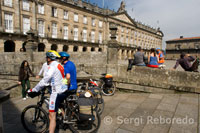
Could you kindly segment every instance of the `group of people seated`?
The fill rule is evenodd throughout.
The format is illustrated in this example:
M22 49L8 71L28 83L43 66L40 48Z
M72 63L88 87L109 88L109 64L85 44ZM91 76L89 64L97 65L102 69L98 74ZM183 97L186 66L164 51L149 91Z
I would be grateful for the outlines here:
M130 59L127 71L132 69L132 65L141 66L145 66L155 68L161 68L165 67L164 62L165 62L164 58L164 54L162 50L159 48L153 49L155 48L151 48L150 52L147 58L146 55L145 57L143 50L142 51L141 47L138 47L137 51L134 55L134 59ZM175 69L180 65L185 71L189 71L198 72L199 60L199 59L189 55L190 54L181 53L180 57L176 62L175 66L172 68ZM190 63L194 62L193 63L193 64Z
M141 66L145 66L149 67L158 68L159 66L163 66L164 60L164 55L160 48L154 49L153 47L150 51L150 55L149 53L148 57L145 56L143 50L142 51L141 47L138 47L137 51L134 55L134 59L129 61L129 65L127 70L130 70L132 66L132 65Z

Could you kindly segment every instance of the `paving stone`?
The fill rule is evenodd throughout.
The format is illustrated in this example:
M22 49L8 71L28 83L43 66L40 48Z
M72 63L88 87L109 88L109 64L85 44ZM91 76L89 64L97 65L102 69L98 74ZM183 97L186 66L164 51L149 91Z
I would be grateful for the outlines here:
M130 131L119 128L119 129L116 130L115 133L132 133L134 132Z
M163 97L163 95L161 94L151 94L150 93L149 98L160 99L164 98Z
M175 104L161 103L160 103L157 108L157 109L167 111L175 112L176 108L177 105Z
M153 115L148 117L150 117L147 122L142 131L142 133L168 133L168 132L170 128L171 124L169 124L166 122L164 122L168 119L171 119L173 116L173 112L170 112L161 110L157 110L152 114ZM155 122L151 119L155 119L156 120ZM156 121L159 119L159 122Z

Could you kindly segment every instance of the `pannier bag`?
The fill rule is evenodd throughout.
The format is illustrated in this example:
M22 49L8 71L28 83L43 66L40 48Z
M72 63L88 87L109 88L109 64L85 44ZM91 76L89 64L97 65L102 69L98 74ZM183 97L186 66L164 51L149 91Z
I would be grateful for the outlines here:
M93 109L95 108L96 104L95 99L92 97L90 97L88 98L83 95L85 94L81 94L79 97L78 102L79 108L80 120L86 121L90 121L93 119L91 119L93 116Z
M105 86L108 87L112 87L112 82L113 78L105 78Z

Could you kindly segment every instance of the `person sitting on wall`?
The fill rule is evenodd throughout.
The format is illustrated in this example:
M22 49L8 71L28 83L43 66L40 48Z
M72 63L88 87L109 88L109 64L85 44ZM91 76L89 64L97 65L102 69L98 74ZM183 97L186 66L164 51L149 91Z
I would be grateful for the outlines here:
M159 58L157 54L156 53L155 49L153 48L151 48L150 53L148 57L148 65L146 66L154 68L158 68L159 64L158 65L159 59Z
M179 65L180 64L182 68L186 71L188 71L193 72L191 71L196 72L198 72L199 59L197 58L196 60L195 57L188 55L190 54L181 53L180 57L181 58L177 60L175 66L174 65L173 69L176 69ZM192 65L191 62L192 62L194 61L194 62Z
M164 54L162 50L160 48L156 48L156 52L159 58L158 65L159 63L159 68L165 68L164 62L165 62L164 58Z
M145 61L145 56L141 48L142 47L138 47L138 49L136 50L138 50L134 55L134 65L139 66L146 66Z

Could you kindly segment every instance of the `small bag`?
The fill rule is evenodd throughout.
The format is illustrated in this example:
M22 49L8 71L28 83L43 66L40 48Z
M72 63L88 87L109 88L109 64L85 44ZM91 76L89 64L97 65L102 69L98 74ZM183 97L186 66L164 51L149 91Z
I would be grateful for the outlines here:
M112 87L112 82L113 78L107 78L106 77L105 82L106 87Z

